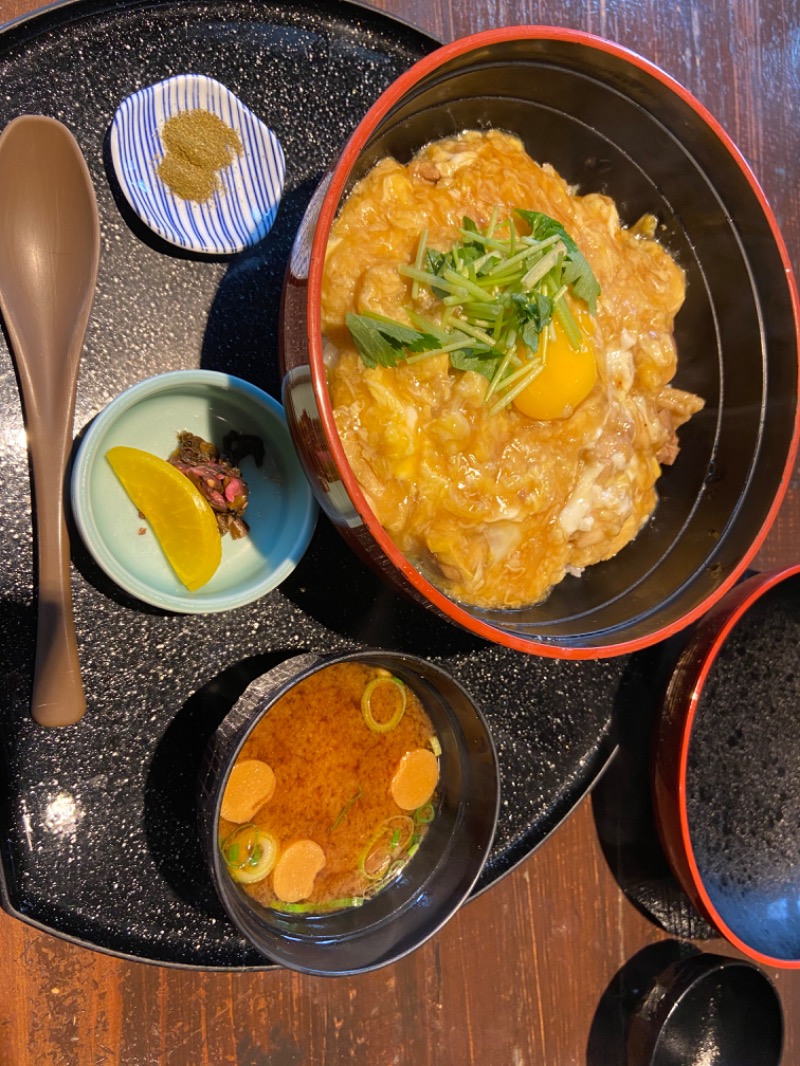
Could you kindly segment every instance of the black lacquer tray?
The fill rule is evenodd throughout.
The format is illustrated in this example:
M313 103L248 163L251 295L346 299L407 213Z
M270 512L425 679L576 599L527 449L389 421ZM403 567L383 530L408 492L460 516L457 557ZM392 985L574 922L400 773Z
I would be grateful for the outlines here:
M0 337L0 449L4 478L0 518L0 638L2 774L2 904L12 915L105 952L178 966L245 969L266 963L238 937L216 900L203 864L196 832L195 781L205 741L253 676L302 649L325 652L368 645L414 651L446 666L470 689L487 713L500 753L503 795L498 838L477 890L484 889L531 853L584 796L613 754L615 709L647 687L643 657L576 663L542 660L485 643L397 597L361 566L322 516L304 561L282 587L250 607L214 616L172 616L133 601L111 584L92 562L73 529L74 599L88 710L78 726L49 731L34 726L29 716L36 610L29 475L20 398L6 336ZM438 43L405 24L349 3L170 0L114 3L78 0L11 24L0 33L0 128L21 112L51 114L70 126L85 153L95 184L101 217L102 245L99 284L79 382L75 434L119 391L154 373L196 365L236 373L279 397L276 337L280 288L292 239L315 185L362 114L385 86ZM197 259L161 245L126 214L115 193L107 152L107 131L119 101L144 85L181 72L205 73L223 82L279 134L287 156L287 190L273 231L263 243L230 260Z

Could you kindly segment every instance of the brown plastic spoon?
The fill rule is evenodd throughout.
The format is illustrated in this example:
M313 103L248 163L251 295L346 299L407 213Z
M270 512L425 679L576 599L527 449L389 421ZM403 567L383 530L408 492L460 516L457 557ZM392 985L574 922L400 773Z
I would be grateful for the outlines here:
M85 702L74 625L70 579L70 550L64 510L65 472L71 446L77 374L95 289L99 257L99 224L94 190L85 160L70 130L53 118L27 114L11 121L0 135L0 307L15 357L20 382L32 468L38 563L38 619L32 714L37 723L50 726L72 724L84 714Z

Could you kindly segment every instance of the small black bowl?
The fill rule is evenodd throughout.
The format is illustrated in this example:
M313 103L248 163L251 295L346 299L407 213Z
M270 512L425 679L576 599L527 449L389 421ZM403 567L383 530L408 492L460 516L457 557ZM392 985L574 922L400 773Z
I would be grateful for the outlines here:
M360 651L324 657L308 654L296 656L253 681L221 724L209 744L200 805L201 838L215 887L226 912L244 937L258 950L273 961L300 972L322 975L355 974L387 965L411 952L437 932L453 915L470 893L489 855L497 822L500 794L497 755L484 716L465 690L443 669L412 655L379 651ZM414 856L394 881L360 907L313 915L280 912L257 904L227 873L217 842L222 798L231 769L248 736L281 697L313 673L342 662L356 662L384 668L406 683L421 700L441 744L439 798L435 817Z
M783 1016L779 998L771 981L760 969L743 960L712 954L697 954L677 961L662 972L631 1018L627 1048L627 1066L700 1066L718 1063L727 1066L776 1066L780 1063L783 1043Z

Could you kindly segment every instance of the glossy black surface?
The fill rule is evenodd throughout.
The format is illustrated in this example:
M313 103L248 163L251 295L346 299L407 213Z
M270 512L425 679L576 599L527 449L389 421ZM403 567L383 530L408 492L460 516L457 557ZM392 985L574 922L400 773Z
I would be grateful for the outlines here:
M783 1045L783 1020L780 999L770 979L756 967L744 961L713 954L694 954L677 960L660 973L631 1019L626 1062L631 1066L779 1066Z
M792 960L800 959L800 842L797 835L800 811L798 707L800 703L800 575L795 575L773 586L751 606L735 624L714 661L700 693L690 739L686 772L686 815L696 864L711 902L729 929L751 948L773 959Z
M0 340L0 451L7 487L0 505L0 735L2 739L0 830L4 906L28 921L109 952L176 965L233 968L264 965L231 926L214 895L196 832L195 783L206 741L253 677L303 649L323 653L368 646L413 652L442 664L471 692L489 720L498 750L503 794L497 838L478 888L485 888L530 853L578 803L613 752L612 723L616 706L642 687L639 661L625 658L581 664L540 660L486 644L395 595L360 564L323 518L304 560L286 584L257 603L232 613L203 617L171 616L125 597L94 565L73 529L73 590L88 710L80 725L61 731L42 731L29 718L36 607L28 468L17 382L4 335ZM98 196L102 242L99 284L78 386L75 434L119 391L153 373L195 365L234 373L278 396L277 315L283 275L293 235L320 176L367 107L396 75L435 46L431 39L383 16L342 3L101 3L81 0L13 25L0 36L0 126L24 111L52 114L70 126L86 156ZM277 132L287 154L287 190L272 232L263 243L231 260L198 260L158 244L118 205L109 178L104 139L121 98L147 83L190 70L218 78Z

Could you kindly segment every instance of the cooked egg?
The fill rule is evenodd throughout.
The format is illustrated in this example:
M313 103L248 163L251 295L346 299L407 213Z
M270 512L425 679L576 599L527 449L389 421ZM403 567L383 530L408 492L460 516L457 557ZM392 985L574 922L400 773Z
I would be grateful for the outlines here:
M684 271L646 231L623 228L613 201L598 192L581 195L549 166L536 163L513 135L493 130L468 132L427 145L410 165L386 158L357 184L334 224L322 291L322 330L338 353L325 355L336 425L349 462L375 514L399 550L454 599L487 608L514 608L542 601L555 583L611 556L633 538L655 508L660 464L673 461L678 449L676 429L703 405L701 399L668 385L677 367L673 320L684 298ZM444 252L460 237L464 215L483 228L494 216L499 226L520 207L539 211L561 223L585 256L602 291L594 319L579 293L564 294L584 340L574 348L557 317L548 337L542 370L507 404L481 372L454 370L445 354L401 363L393 369L366 367L350 342L345 323L347 312L367 310L403 322L409 306L434 323L444 301L424 292L415 306L410 285L398 285L385 263L413 264L425 229L429 247ZM384 199L382 181L391 173L403 174L408 201ZM440 176L434 181L424 178L430 166Z

